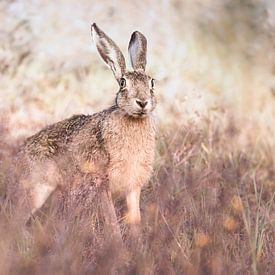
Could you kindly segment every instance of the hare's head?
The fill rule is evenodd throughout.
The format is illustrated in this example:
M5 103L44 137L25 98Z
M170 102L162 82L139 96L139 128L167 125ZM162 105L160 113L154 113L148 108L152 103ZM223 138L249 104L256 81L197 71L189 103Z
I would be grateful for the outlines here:
M103 31L98 28L96 24L92 24L92 35L97 47L99 54L112 71L119 85L119 90L117 94L116 101L117 106L126 114L133 117L140 118L146 117L149 114L155 109L156 103L156 99L154 93L154 79L153 79L145 73L146 62L147 42L145 37L141 33L137 31L133 33L130 40L128 49L133 69L133 71L126 71L125 59L121 51L118 47Z

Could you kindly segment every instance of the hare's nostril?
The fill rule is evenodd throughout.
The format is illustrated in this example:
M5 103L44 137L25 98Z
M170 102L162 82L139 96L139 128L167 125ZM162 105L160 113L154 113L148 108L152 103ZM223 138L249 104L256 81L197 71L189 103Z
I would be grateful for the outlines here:
M144 101L136 100L136 102L141 108L145 108L146 104L147 106L148 101Z

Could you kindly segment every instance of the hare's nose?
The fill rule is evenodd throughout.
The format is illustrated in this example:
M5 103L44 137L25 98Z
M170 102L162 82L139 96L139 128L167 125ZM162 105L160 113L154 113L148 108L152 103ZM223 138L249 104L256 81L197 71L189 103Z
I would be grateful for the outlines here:
M145 108L148 102L149 101L144 101L136 100L136 102L141 108Z

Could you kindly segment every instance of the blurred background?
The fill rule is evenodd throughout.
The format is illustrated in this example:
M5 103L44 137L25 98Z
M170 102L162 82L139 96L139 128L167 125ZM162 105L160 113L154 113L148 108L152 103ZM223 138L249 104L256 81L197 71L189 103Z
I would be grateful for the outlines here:
M148 73L157 80L157 92L159 100L158 113L161 122L165 123L176 119L191 120L229 110L236 118L258 124L269 131L273 130L275 111L275 55L274 51L275 39L275 2L271 0L177 0L125 1L66 0L54 1L32 0L1 0L0 5L0 89L2 116L11 130L10 134L17 138L31 134L42 126L77 113L93 113L112 104L116 92L118 88L112 74L99 57L93 44L90 33L90 24L95 22L118 44L128 60L127 47L131 33L136 30L143 32L148 39Z

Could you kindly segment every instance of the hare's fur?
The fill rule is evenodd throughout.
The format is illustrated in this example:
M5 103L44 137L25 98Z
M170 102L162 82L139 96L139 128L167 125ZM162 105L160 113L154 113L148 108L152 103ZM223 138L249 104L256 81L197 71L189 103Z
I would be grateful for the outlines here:
M123 55L113 41L93 23L92 29L95 42L102 58L112 70L117 80L121 85L116 97L116 105L92 115L77 115L49 126L27 139L19 152L18 159L24 171L20 181L21 185L29 194L30 211L33 213L42 206L53 191L60 185L68 184L62 175L66 174L66 169L71 171L78 170L86 174L107 175L109 182L109 189L108 194L115 193L126 197L128 209L127 222L137 224L140 220L139 199L141 187L148 182L153 168L155 141L155 121L152 113L156 104L150 77L146 75L144 71L146 63L146 38L138 32L133 33L129 46L129 50L134 71L130 72L125 72L125 63ZM120 83L122 76L126 82L126 86ZM109 205L109 209L114 214L113 208Z

